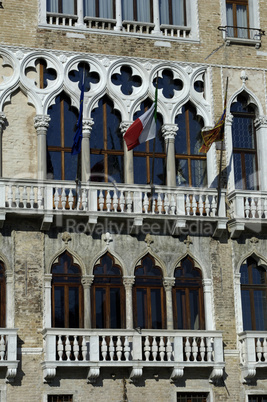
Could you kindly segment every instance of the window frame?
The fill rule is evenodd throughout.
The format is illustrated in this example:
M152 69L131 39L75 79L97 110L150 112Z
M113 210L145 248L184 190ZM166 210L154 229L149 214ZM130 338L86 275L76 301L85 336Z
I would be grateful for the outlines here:
M246 27L239 27L237 23L237 10L236 10L238 5L245 6L246 6L247 26L248 30L248 34L246 39L249 39L250 37L250 33L249 14L249 7L248 0L226 0L226 7L227 5L227 4L231 4L233 6L232 11L233 9L233 23L234 37L236 38L240 38L238 35L238 28L244 28Z

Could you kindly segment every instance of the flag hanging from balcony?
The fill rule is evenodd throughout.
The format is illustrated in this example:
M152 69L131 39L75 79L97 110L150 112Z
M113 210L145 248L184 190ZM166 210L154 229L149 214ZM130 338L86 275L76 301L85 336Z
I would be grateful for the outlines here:
M213 129L202 131L203 144L199 150L199 152L207 153L213 143L213 142L222 141L224 140L224 129L226 113L227 92L228 82L228 78L227 76L224 104L224 109L222 114L220 118L215 125Z
M72 148L71 153L71 155L75 155L80 153L81 152L82 134L83 111L84 95L84 72L83 70L82 78L82 82L80 98L80 104L79 115L78 120L76 126L76 131L74 136Z
M155 138L156 136L157 107L157 87L156 85L155 96L155 100L152 105L147 111L134 121L132 125L129 127L124 135L124 139L126 143L128 151L134 148L138 145L145 142Z

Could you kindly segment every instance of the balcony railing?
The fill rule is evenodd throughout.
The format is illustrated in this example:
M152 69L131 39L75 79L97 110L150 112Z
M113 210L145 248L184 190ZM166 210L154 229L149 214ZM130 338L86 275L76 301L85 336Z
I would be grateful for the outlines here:
M243 27L237 26L232 26L228 25L226 26L220 26L219 25L218 30L223 31L225 36L226 42L229 46L230 43L237 43L251 45L255 45L256 48L259 48L261 43L261 38L265 33L266 32L258 28Z
M6 382L13 382L15 377L17 373L18 362L17 357L17 329L7 329L1 328L0 331L0 368L6 369Z
M134 330L124 330L46 329L43 333L45 344L45 358L43 363L44 375L46 380L52 379L56 374L56 367L88 367L88 380L93 381L99 376L101 367L131 367L130 379L135 380L142 376L144 367L164 367L171 370L171 378L174 380L183 376L184 367L211 368L210 380L215 380L222 376L224 367L222 333L213 331L178 331L156 330L142 330L141 334Z
M225 191L221 191L220 206L217 216L217 190L183 187L169 188L156 185L151 193L151 186L145 186L105 183L86 183L78 186L73 182L54 181L40 182L32 180L17 180L1 179L0 184L0 213L4 221L6 213L18 212L24 214L36 214L50 216L60 213L69 216L73 215L101 217L114 216L133 219L138 218L140 226L144 217L152 217L161 220L165 218L175 220L184 228L186 220L197 218L216 223L221 220L222 224L221 228L225 228L226 224L225 197Z
M240 357L242 369L243 378L244 382L251 380L256 374L256 369L261 368L267 368L267 332L259 331L247 331L239 334L240 350Z
M230 219L229 226L231 231L232 237L237 237L241 231L242 231L247 227L254 228L258 232L260 231L262 226L267 224L267 192L251 191L252 192L247 191L235 190L228 195Z
M78 17L75 15L73 15L58 13L47 12L47 24L51 25L55 25L65 27L74 27L78 20Z

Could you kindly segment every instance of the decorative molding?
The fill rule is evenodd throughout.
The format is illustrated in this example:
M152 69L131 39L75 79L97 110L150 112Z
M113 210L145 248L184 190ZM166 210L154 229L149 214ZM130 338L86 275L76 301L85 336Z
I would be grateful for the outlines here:
M100 374L100 368L98 367L90 367L90 369L89 369L87 377L88 383L92 383L92 384L96 383L97 380Z
M175 285L175 278L169 277L165 277L163 280L163 285L164 287L166 292L169 291L171 291L173 286Z
M193 243L189 235L188 234L186 240L184 240L184 245L185 243L188 251L190 246L192 243L193 245Z
M69 243L72 239L70 233L65 231L62 235L62 241L66 244L64 245L68 246L68 241Z
M149 234L147 234L144 241L146 242L148 248L150 248L152 243L154 243L153 237Z
M102 236L103 240L106 242L107 248L112 241L113 243L112 235L108 232L106 232L106 233Z
M142 377L143 371L143 367L139 367L140 366L136 367L133 367L129 377L134 383L138 382L138 380Z
M184 375L184 367L174 367L173 369L170 377L173 382L175 382L181 379Z

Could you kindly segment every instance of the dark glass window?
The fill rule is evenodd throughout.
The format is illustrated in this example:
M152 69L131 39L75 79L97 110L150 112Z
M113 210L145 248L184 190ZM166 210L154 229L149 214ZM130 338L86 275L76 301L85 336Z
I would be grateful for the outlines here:
M248 397L248 401L251 402L267 402L267 395L249 395Z
M99 264L96 264L94 268L94 281L91 288L92 300L92 324L93 328L124 328L125 326L124 288L122 280L122 275L121 268L114 262L114 258L107 252L100 260Z
M135 283L133 287L134 319L134 326L137 327L151 329L164 329L166 326L165 309L165 297L162 280L162 273L161 268L157 266L153 257L147 254L141 261L140 265L135 268Z
M119 126L120 126L121 118L118 112L114 109L113 102L105 95L103 98L99 100L97 108L93 110L92 115L94 122L90 139L91 153L91 181L98 181L102 182L115 181L121 184L124 180L123 142L123 138Z
M175 141L176 175L177 186L184 186L203 187L207 185L207 177L206 154L200 153L199 150L202 144L202 139L201 130L204 126L202 118L196 115L196 109L188 102L182 109L182 113L177 116L175 122L179 127Z
M231 113L233 116L232 130L233 152L234 171L235 181L235 188L243 190L258 190L257 163L256 137L254 123L255 117L255 110L250 106L246 106L246 100L243 96L239 96L236 102L231 105Z
M77 0L67 0L69 1L61 0L47 0L47 11L50 12L67 14L76 15L77 13Z
M138 184L150 184L151 180L155 185L166 185L166 155L165 142L163 137L161 133L161 128L163 121L161 114L157 113L157 120L156 131L157 129L155 144L155 154L153 151L154 144L154 140L148 141L139 145L133 150L134 160L134 182ZM146 100L146 101L142 103L140 111L136 112L133 117L133 120L135 120L147 110L151 107L152 103L150 100ZM153 156L154 154L154 170L153 179L152 177Z
M227 27L227 36L234 37L245 38L249 38L249 30L247 29L249 26L249 15L248 0L226 0Z
M205 393L178 393L177 396L177 402L206 402L207 400L207 396L209 396Z
M0 326L1 328L5 328L6 326L6 287L5 272L5 268L3 263L1 261L0 263Z
M184 0L159 0L160 18L160 20L161 24L168 25L172 25L185 26L186 24L186 1Z
M73 402L73 396L71 395L48 395L48 397L47 402Z
M240 274L241 272L241 296L242 302L243 324L244 331L248 330L265 331L267 330L267 284L266 271L263 267L259 266L255 260L251 257L250 257L241 264Z
M197 268L194 267L194 261L188 257L181 261L181 266L175 269L175 285L173 288L173 303L174 325L174 329L185 329L200 330L205 329L204 307L203 296L202 278L201 271Z
M74 180L77 176L77 169L78 155L71 155L71 150L76 129L76 125L78 117L78 111L71 106L70 98L63 93L55 98L55 104L51 105L48 110L51 120L47 132L47 172L48 178L53 178L57 180Z
M149 22L153 22L153 0L122 0L122 18L123 20L132 21Z
M83 1L84 5L84 15L90 17L95 17L104 18L115 19L115 0L85 0Z
M52 326L59 328L83 328L83 290L81 282L81 271L79 266L73 262L73 258L68 252L64 252L59 258L58 263L53 264L52 269Z

